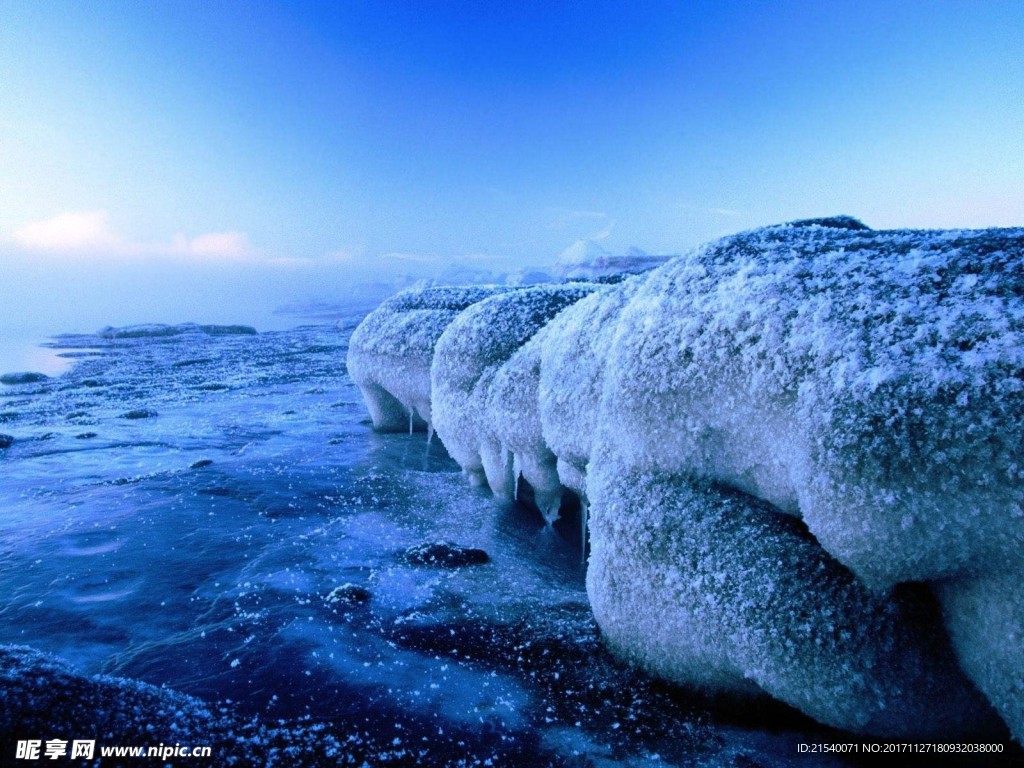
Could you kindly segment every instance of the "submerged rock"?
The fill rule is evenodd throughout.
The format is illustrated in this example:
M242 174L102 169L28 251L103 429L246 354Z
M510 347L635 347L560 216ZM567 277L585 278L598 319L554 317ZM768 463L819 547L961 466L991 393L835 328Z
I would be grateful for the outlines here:
M482 549L466 547L447 542L427 543L413 546L405 550L403 557L409 564L449 568L487 564L490 559L488 554Z
M137 420L151 418L158 416L158 414L155 410L147 409L134 409L120 415L120 418L131 420Z
M257 330L251 326L241 325L211 325L208 324L199 326L199 330L210 335L257 335Z
M0 449L5 449L11 446L14 442L14 437L10 435L4 434L0 434Z
M346 583L334 588L325 598L325 602L331 605L355 605L365 603L371 599L372 594L369 590L362 586L350 583Z
M213 461L209 459L201 459L191 463L189 469L199 469L204 468L213 464Z
M0 383L8 385L13 385L33 383L37 383L43 381L48 380L48 376L42 373L36 372L16 372L0 375Z

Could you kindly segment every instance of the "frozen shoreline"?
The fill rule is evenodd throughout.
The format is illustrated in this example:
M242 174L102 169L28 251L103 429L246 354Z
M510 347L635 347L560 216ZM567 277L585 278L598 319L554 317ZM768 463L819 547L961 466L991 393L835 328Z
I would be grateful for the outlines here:
M49 680L58 699L93 688L96 673L126 679L104 690L129 697L139 681L172 689L210 709L230 698L230 722L286 720L270 746L319 723L313 747L354 738L346 753L378 765L408 764L410 737L422 744L414 761L420 765L481 764L495 757L506 765L640 765L720 764L742 755L766 767L808 765L791 747L798 739L830 737L793 712L775 712L776 733L751 724L743 705L718 705L661 684L616 662L600 644L584 597L578 522L569 517L550 529L526 506L498 503L485 493L466 493L457 468L436 441L428 448L421 434L378 436L371 431L341 361L357 315L342 325L238 336L195 334L133 338L73 337L78 348L96 350L61 378L0 389L3 429L17 438L5 453L0 489L0 586L9 596L0 641L54 654L72 666L71 676L42 674L52 662L24 664L16 690ZM407 558L409 548L448 540L487 551L488 563L451 569ZM9 739L58 738L61 733L24 728L32 703L20 693L9 700L0 731ZM320 765L324 754L317 754L276 763Z
M761 690L834 727L881 738L964 737L999 732L1001 717L1018 739L1024 737L1024 699L1021 694L1024 624L1021 441L1024 229L875 231L848 216L770 226L713 241L653 270L611 286L562 284L500 291L452 311L458 289L412 290L382 304L353 334L348 361L377 429L434 428L473 485L486 485L498 499L512 500L526 481L549 521L570 493L589 511L592 548L587 579L588 597L608 643L618 655L678 684L722 691Z

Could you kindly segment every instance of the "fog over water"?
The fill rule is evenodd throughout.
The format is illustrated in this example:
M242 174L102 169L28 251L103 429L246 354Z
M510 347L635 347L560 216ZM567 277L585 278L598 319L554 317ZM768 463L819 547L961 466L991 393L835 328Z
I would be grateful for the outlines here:
M305 322L331 319L331 309L339 305L364 304L368 306L394 291L400 282L414 279L382 271L376 274L338 264L270 264L258 260L212 263L137 260L128 262L85 257L70 259L49 258L11 263L0 289L0 372L31 370L53 375L62 371L68 363L38 345L61 333L91 333L107 325L118 326L142 323L177 323L188 322L250 325L261 331L286 329Z

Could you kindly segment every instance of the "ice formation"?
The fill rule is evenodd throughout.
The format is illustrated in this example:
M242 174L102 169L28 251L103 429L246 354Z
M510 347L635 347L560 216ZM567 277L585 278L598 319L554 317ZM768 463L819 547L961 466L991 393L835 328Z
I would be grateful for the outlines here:
M715 241L644 274L550 305L567 287L534 288L485 300L454 316L435 347L427 397L445 445L472 478L509 497L520 474L539 490L538 503L551 518L564 485L589 502L593 528L588 591L602 630L615 650L669 680L715 688L757 687L828 723L860 732L903 736L969 731L981 715L937 625L936 598L959 664L1021 740L1024 736L1024 352L1024 230L874 231L847 216L762 228ZM420 378L430 352L424 345L415 352ZM399 349L390 376L400 380L405 357Z
M437 341L430 376L432 409L435 427L446 448L475 484L487 483L495 495L510 498L514 495L513 453L487 412L496 377L503 366L530 338L558 313L597 288L591 285L569 284L562 286L538 286L493 296L467 309L452 322ZM513 420L535 418L538 402L528 386L521 393L512 380L504 379L506 397L524 396L521 400L496 405Z
M385 301L361 323L351 337L347 359L348 374L361 390L375 429L382 431L398 431L431 422L430 369L436 342L444 330L461 311L490 296L509 289L493 286L466 287L438 287L405 291Z

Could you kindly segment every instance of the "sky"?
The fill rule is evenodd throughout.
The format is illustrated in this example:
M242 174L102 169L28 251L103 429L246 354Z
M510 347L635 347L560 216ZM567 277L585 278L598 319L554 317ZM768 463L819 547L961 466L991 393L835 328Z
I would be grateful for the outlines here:
M1024 2L1013 1L659 2L263 2L6 0L0 3L0 335L94 329L100 325L150 321L251 322L265 326L282 303L339 300L367 282L436 272L452 264L494 270L549 263L576 239L593 239L614 253L635 245L653 253L676 253L724 234L792 219L845 213L877 228L1024 226Z

